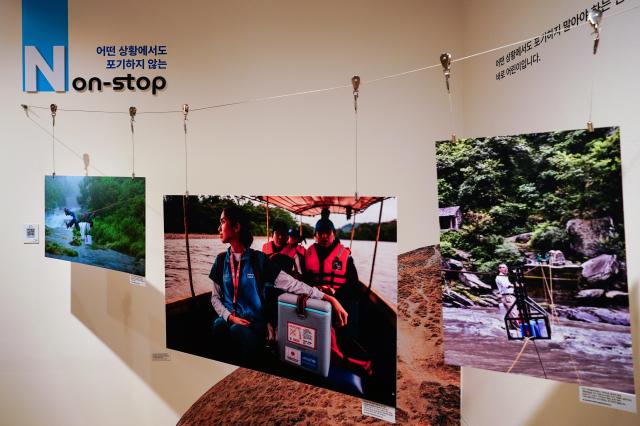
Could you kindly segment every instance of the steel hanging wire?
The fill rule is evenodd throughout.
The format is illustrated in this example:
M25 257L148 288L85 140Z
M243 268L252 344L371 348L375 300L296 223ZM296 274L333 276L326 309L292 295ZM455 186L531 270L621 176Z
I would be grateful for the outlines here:
M188 168L187 133L187 118L189 111L189 105L185 103L182 107L183 117L184 142L185 162L185 192L182 198L183 202L183 222L185 238L185 247L186 251L189 285L191 293L191 300L194 301L196 296L193 281L192 265L191 262L189 236L189 207L188 209L189 202L188 179Z

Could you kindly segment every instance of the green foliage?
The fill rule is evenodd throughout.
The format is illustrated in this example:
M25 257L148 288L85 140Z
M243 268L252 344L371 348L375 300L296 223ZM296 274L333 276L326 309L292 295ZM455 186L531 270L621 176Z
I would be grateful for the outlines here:
M82 243L81 234L80 230L76 227L73 227L72 230L73 237L71 242L70 243L71 245L76 246L80 246Z
M236 205L242 209L247 216L252 226L251 232L255 236L265 236L267 231L266 220L266 211L264 205L255 205L248 200L217 196L189 196L187 206L189 221L189 233L217 234L221 215L224 208ZM164 200L164 215L165 233L184 233L184 223L183 196L166 196ZM290 212L270 205L269 210L269 223L270 227L276 220L283 221L290 228L298 228L299 224ZM303 223L303 235L307 237L313 236L313 228Z
M444 241L448 243L453 247L459 248L462 247L464 239L462 233L454 231L446 231L440 233L440 239L441 245Z
M377 223L357 223L354 235L354 240L362 240L375 241L377 230ZM379 241L386 241L395 242L397 239L397 220L386 222L382 222L380 226L380 234ZM351 238L351 229L337 229L337 235L340 239L347 240Z
M68 190L66 183L64 178L59 178L57 179L51 176L45 176L45 210L49 211L58 208L64 207L65 199L65 191Z
M596 129L593 133L583 130L532 134L523 136L464 139L455 144L445 141L436 144L437 158L439 201L441 207L460 206L463 212L463 223L459 232L446 232L441 235L441 241L450 243L452 249L461 249L472 253L476 267L492 271L494 265L515 258L517 247L505 247L502 238L534 230L530 248L541 251L552 249L568 250L565 226L568 219L612 217L617 229L623 229L619 129ZM614 239L603 243L608 251L624 255L623 232L618 232Z
M456 253L451 243L447 241L441 241L440 244L440 254L445 258L450 258L455 257Z
M550 250L561 250L565 251L567 249L569 241L569 236L564 228L560 228L548 222L542 222L533 229L531 240L529 242L530 247L536 251L544 253Z
M257 205L248 200L234 197L208 196L189 196L187 204L189 219L189 233L217 234L223 208L236 205L241 208L247 216L251 224L251 231L254 236L263 236L267 233L265 204ZM164 201L164 233L184 233L183 196L165 196ZM283 221L289 228L298 229L300 225L293 214L283 209L270 205L269 210L269 225L272 226L275 221ZM375 240L377 229L377 223L362 223L357 225L354 239L361 240ZM397 222L393 221L381 223L380 241L396 241ZM302 233L305 238L313 238L315 232L313 227L303 222L302 227ZM340 239L350 239L350 231L338 229L336 234Z
M55 242L47 241L45 245L45 251L50 254L57 255L64 255L68 256L77 257L79 253L75 250L67 248Z
M110 248L137 258L143 258L145 254L145 189L144 180L138 179L107 177L93 178L88 176L80 184L80 194L77 200L84 212L94 215L91 233L94 247Z

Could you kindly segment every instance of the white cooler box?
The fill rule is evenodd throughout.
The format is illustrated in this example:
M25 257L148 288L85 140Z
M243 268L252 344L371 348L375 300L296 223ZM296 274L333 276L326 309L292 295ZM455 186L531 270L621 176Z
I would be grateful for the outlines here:
M321 300L307 298L303 307L299 307L299 296L292 294L286 293L278 297L278 340L280 359L285 362L326 377L329 375L330 360L331 328L331 306L329 302Z

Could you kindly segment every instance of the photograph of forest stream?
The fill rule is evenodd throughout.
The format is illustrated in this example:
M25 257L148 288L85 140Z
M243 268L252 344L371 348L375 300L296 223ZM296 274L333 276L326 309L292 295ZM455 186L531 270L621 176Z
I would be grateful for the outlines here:
M59 176L45 176L45 257L81 263L143 276L145 275L145 178L116 177Z
M444 141L436 143L438 182L441 266L446 363L526 375L633 393L634 387L628 288L627 281L619 127L590 130L585 129L507 136L461 139L455 143ZM536 319L530 321L529 312L535 312Z

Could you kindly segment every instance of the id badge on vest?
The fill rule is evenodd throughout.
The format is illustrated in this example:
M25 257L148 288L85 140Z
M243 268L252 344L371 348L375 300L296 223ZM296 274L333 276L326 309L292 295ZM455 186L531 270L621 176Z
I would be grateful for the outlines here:
M343 265L343 263L337 256L333 259L332 266L332 270L337 271L337 270L341 270Z

